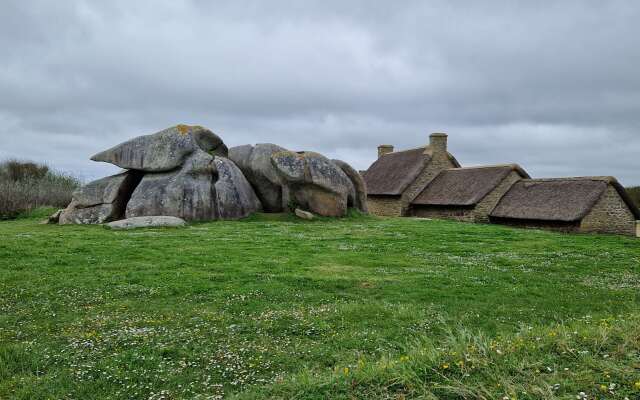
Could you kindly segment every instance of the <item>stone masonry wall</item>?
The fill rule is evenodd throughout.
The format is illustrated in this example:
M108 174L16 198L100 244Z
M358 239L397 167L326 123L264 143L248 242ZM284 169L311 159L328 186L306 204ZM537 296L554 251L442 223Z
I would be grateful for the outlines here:
M501 199L511 187L516 182L522 178L516 171L511 171L509 175L503 179L503 181L492 191L481 200L476 206L473 212L473 221L481 223L489 223L489 215L493 210Z
M595 232L621 234L627 235L636 236L636 222L633 214L613 186L609 185L602 197L596 204L592 210L582 221L580 225L580 231L585 232Z
M429 162L421 173L405 191L402 196L401 203L401 215L405 217L408 213L408 209L411 201L420 194L431 180L441 171L445 169L454 168L455 166L446 152L434 152Z
M411 206L408 212L409 215L421 218L450 219L463 222L473 222L473 208L440 207L422 206L418 205L416 206Z
M380 216L401 216L401 209L402 209L400 196L383 196L367 195L367 202L369 213Z
M491 218L491 223L492 223L521 228L551 230L560 232L571 233L579 232L579 223L577 222L544 221L540 220L524 220L504 218Z

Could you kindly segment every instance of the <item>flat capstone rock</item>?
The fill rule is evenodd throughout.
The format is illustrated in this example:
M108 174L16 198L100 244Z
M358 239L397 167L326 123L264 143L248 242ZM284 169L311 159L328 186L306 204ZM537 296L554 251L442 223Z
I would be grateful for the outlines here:
M124 230L140 228L157 227L183 227L187 225L186 221L180 218L169 216L146 216L142 217L134 217L112 222L105 225L108 228L115 230Z

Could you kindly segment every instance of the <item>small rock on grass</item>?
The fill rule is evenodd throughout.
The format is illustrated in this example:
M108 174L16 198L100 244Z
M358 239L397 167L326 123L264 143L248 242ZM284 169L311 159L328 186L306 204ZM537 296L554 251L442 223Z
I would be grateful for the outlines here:
M134 217L112 222L105 225L108 228L116 230L121 230L151 227L181 227L186 226L186 222L182 218L167 216L144 216L142 217Z
M46 219L42 221L41 220L41 224L58 224L59 222L60 216L64 210L65 209L60 209L55 212L55 213L51 215Z
M298 208L296 208L295 211L294 210L296 216L302 219L308 220L312 220L316 217L313 216L315 215L310 212L302 210Z

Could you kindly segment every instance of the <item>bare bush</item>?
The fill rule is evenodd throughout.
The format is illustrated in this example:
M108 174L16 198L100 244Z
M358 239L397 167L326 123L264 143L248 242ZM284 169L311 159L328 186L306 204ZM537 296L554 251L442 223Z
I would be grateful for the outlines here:
M631 187L626 189L629 194L635 203L640 207L640 186L635 186L637 187Z
M30 162L22 162L13 160L0 163L0 219L12 218L26 211L45 206L58 207L64 207L70 202L73 191L80 186L80 180L71 176L50 170L47 166Z

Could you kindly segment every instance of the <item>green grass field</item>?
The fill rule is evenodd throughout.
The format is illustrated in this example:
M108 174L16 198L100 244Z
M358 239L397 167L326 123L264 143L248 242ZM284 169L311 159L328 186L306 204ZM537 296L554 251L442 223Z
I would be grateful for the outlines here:
M187 228L110 231L98 226L55 226L38 224L47 209L21 219L0 222L0 399L261 399L265 398L300 399L577 399L639 399L640 391L640 239L605 235L570 235L485 225L410 219L383 219L354 215L346 219L303 222L290 217L259 215L243 221L194 224Z

